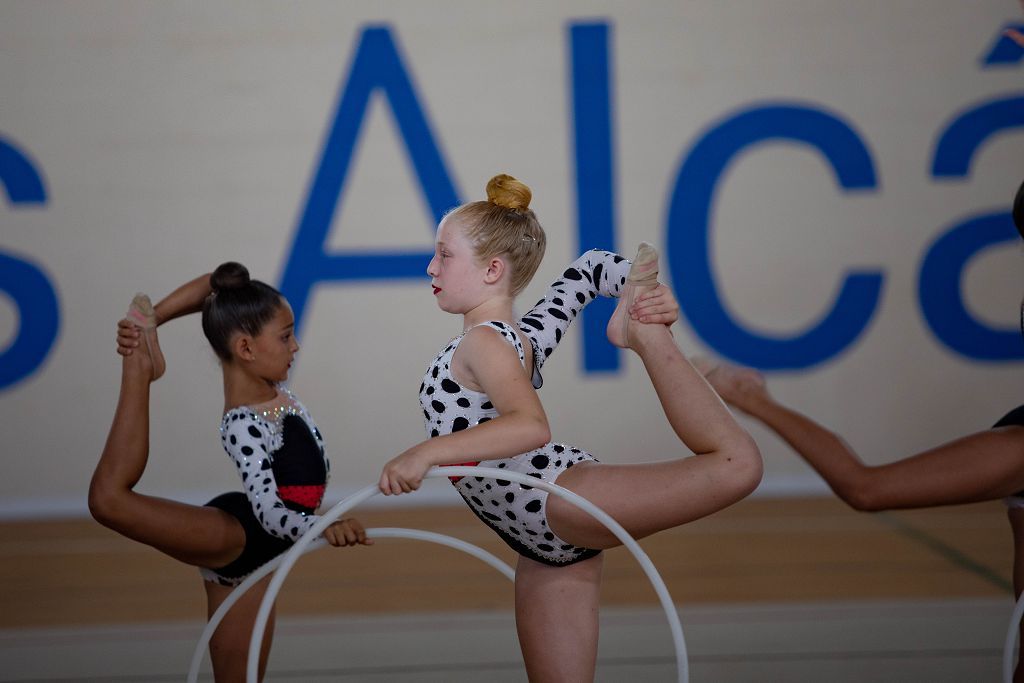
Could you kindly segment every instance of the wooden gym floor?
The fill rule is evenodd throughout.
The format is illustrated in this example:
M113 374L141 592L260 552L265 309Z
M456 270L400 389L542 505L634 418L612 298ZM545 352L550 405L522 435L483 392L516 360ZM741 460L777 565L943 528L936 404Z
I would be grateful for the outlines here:
M830 498L810 499L752 499L680 529L660 533L642 542L677 604L906 599L1011 596L1011 537L1002 504L992 503L880 514L859 514ZM197 571L107 530L89 520L0 522L0 629L192 619L204 613L204 597ZM295 568L280 598L280 614L304 615L512 609L512 596L493 569L456 551L414 541L384 539L373 548L323 549L304 558ZM514 555L463 506L356 511L365 525L419 528L452 535L485 548L514 565ZM628 551L617 549L606 553L603 605L655 605L656 597Z
M975 658L984 648L985 680L996 664L1011 607L1011 539L1003 505L994 503L879 514L859 514L830 498L798 499L752 499L701 521L641 541L663 577L689 631L693 621L713 627L721 615L741 610L747 623L753 613L773 638L779 634L771 619L791 619L790 629L808 627L811 639L821 617L800 613L817 605L848 633L852 629L865 638L889 622L897 635L882 639L895 644L905 627L883 617L886 606L907 604L957 615L980 605L985 641L968 653ZM70 678L37 674L38 662L20 668L13 648L35 643L54 652L49 634L105 633L111 627L138 631L185 623L184 645L197 636L206 607L197 571L106 530L90 520L9 521L0 525L0 680L115 680L102 676ZM414 541L385 538L372 548L322 549L301 559L285 585L278 606L281 623L329 623L353 636L374 624L389 635L407 625L420 623L420 642L448 615L469 614L511 628L512 590L508 582L489 567L454 550ZM367 509L354 513L368 526L410 527L445 533L484 547L514 565L514 555L464 507ZM649 610L653 632L667 631L654 593L632 557L621 548L606 553L602 608L628 621L639 619L632 610ZM421 667L404 678L361 670L348 679L336 671L322 680L419 680L429 678ZM511 654L502 654L511 680L523 680L511 633ZM701 662L715 646L709 641L690 652L698 666L715 666L714 658ZM810 681L850 653L833 655L810 667ZM285 634L275 645L274 661L309 637L288 641ZM722 671L710 674L712 680L746 680L745 674ZM621 679L647 680L635 661ZM144 678L140 669L132 669L137 680L181 680L178 674ZM601 641L623 641L613 622ZM880 608L869 617L853 613L859 604ZM918 629L920 648L938 644L936 640ZM672 669L670 651L657 654L658 665ZM771 646L765 662L779 664L778 645ZM891 652L878 661L891 672L895 661ZM429 680L463 680L448 670ZM470 674L504 680L491 669ZM783 675L801 681L791 662ZM188 661L179 659L170 670L184 672ZM736 644L737 651L749 652L750 640ZM964 660L965 671L974 672L978 663ZM935 671L953 671L936 658ZM943 644L937 658L957 648ZM296 679L320 680L307 671ZM843 669L836 669L832 680L843 680ZM849 671L864 674L862 661ZM268 680L293 680L282 673ZM763 661L754 670L767 672Z

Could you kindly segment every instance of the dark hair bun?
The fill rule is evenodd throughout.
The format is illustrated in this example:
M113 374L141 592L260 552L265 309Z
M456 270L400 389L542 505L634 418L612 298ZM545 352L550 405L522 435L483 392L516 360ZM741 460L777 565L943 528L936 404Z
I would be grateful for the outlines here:
M487 199L492 203L504 208L522 211L528 209L532 196L531 190L522 182L507 174L499 174L490 179L486 187Z
M249 272L246 267L239 263L235 262L226 262L217 267L210 278L210 283L213 291L217 292L229 289L239 288L248 284L251 280Z

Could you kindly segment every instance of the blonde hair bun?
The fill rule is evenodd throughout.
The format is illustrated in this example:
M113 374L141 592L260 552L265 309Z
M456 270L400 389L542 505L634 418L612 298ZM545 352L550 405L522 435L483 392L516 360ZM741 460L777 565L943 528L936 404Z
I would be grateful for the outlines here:
M510 175L500 173L489 180L486 189L488 201L496 205L507 209L520 210L528 209L532 197L532 193L528 186Z

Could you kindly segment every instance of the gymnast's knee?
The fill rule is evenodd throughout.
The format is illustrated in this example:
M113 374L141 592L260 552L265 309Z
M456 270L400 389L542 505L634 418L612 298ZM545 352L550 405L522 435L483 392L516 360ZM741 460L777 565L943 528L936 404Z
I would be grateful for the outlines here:
M730 470L730 480L737 490L737 500L744 498L755 490L760 483L763 475L763 460L759 448L751 437L745 436L730 447L729 446L726 461Z

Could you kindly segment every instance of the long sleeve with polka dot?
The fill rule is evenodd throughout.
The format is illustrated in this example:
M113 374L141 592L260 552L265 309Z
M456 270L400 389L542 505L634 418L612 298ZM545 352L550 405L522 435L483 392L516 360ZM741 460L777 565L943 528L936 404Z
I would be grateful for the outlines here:
M314 510L319 506L325 487L328 467L324 458L318 430L307 422L308 416L298 411L271 420L245 407L231 410L224 417L221 428L223 446L235 464L243 483L243 490L257 519L265 530L273 536L292 541L297 540L319 519ZM288 486L280 482L284 475L302 485ZM274 459L288 460L288 469L283 469ZM286 438L298 444L286 450ZM287 501L281 497L287 491Z
M599 296L618 298L626 281L631 262L619 255L604 250L589 250L567 267L560 278L550 285L543 298L519 320L519 327L530 340L533 347L535 371L534 386L540 388L539 370L560 342L569 326L588 304Z

